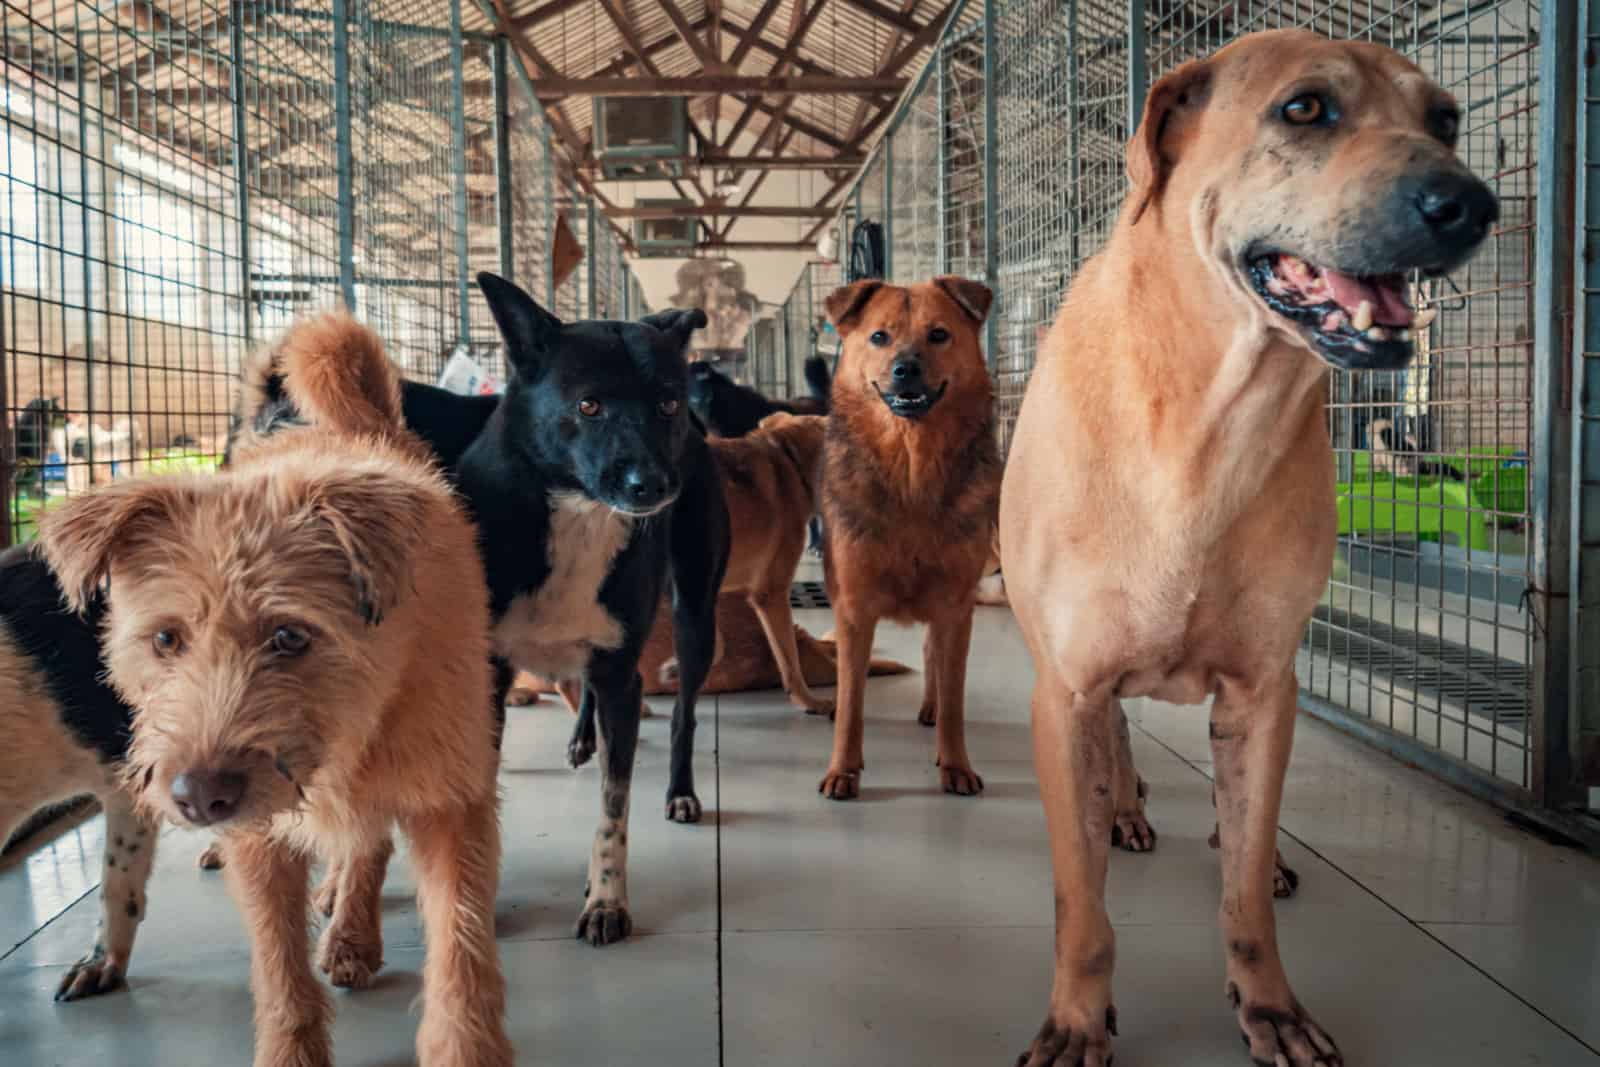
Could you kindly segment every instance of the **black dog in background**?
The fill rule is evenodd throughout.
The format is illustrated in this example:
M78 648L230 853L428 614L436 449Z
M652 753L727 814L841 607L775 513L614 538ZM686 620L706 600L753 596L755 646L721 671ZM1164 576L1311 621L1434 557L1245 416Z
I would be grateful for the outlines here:
M740 437L752 432L765 416L781 411L796 414L828 414L831 389L831 376L826 360L820 356L812 356L805 362L804 373L811 396L785 400L772 400L754 389L737 384L710 362L701 361L690 364L689 401L693 412L711 432L722 437Z

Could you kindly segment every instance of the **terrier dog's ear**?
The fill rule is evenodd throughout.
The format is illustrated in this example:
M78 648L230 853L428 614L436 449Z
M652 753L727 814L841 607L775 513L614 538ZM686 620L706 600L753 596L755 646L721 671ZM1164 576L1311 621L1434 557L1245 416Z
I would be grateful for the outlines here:
M857 324L860 314L871 299L885 285L880 279L865 279L836 290L826 298L824 306L829 319L842 337L847 337Z
M170 533L177 516L192 506L201 489L191 478L166 476L118 482L69 499L43 516L39 523L38 549L57 577L69 606L78 613L86 609L107 577L114 560L138 542L162 538Z
M982 325L986 319L992 303L993 294L989 288L980 282L954 275L945 275L934 278L934 284L953 300L965 315L977 325Z
M330 534L347 561L355 594L355 608L367 623L377 625L410 588L414 558L427 541L427 522L434 494L426 487L412 481L378 475L368 471L351 471L325 476L308 486L312 517Z
M558 318L537 304L530 295L513 283L489 272L477 274L477 282L506 343L509 361L517 371L531 375L541 368L541 358L557 340L562 323Z
M672 309L643 316L639 321L671 336L680 348L686 348L693 332L706 326L708 322L707 314L700 308Z

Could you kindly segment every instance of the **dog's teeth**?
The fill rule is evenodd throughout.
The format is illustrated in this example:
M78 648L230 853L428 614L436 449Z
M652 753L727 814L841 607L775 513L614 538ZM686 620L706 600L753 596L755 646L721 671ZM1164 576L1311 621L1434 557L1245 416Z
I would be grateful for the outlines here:
M1415 313L1411 325L1414 330L1424 330L1437 318L1439 312L1437 308L1427 308Z
M1384 327L1378 326L1374 326L1364 331L1366 337L1371 340L1377 342L1387 341L1389 338L1389 333Z
M1366 332L1373 324L1373 308L1370 301L1362 300L1351 319L1351 326L1358 333Z

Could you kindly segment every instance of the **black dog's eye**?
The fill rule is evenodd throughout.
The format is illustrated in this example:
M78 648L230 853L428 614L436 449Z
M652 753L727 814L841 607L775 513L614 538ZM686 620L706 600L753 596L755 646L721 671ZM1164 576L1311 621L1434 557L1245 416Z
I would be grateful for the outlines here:
M950 336L949 332L943 327L935 327L928 333L928 342L935 344L941 344L949 340Z
M873 333L868 340L875 346L881 347L886 346L890 340L889 334L885 331L879 330Z
M272 638L272 645L275 653L287 657L295 657L303 654L309 647L311 637L302 630L289 626L280 626L275 631Z
M1440 107L1432 110L1427 117L1428 131L1438 140L1452 148L1456 145L1459 136L1460 114L1454 107Z
M152 640L153 647L158 655L168 657L175 655L181 650L183 644L181 634L175 629L163 629L154 634Z
M1330 123L1333 117L1332 110L1323 96L1316 93L1304 93L1290 100L1282 108L1281 113L1284 119L1291 124L1304 126Z
M586 397L579 400L577 407L580 413L584 416L592 419L601 413L602 407L598 401L592 398Z
M680 407L680 403L678 399L674 398L667 398L660 401L657 406L659 412L662 416L669 417L676 415Z

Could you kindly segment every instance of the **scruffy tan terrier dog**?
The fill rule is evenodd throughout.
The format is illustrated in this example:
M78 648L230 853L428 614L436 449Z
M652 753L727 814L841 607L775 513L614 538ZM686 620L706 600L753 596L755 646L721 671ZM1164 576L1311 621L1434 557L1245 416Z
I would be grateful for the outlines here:
M244 444L225 473L124 481L71 500L42 523L41 543L71 603L80 607L109 579L104 644L111 682L135 710L128 779L141 804L185 823L220 830L230 883L251 931L257 1067L311 1067L332 1062L330 999L314 975L307 932L309 863L379 853L395 823L410 837L428 941L417 1055L425 1067L495 1067L512 1063L492 920L499 859L496 782L498 717L491 705L487 594L472 527L420 443L402 430L398 381L375 335L343 315L306 320L261 359L273 359L305 424ZM382 961L375 887L341 894L319 950L320 967L343 984L361 986Z

